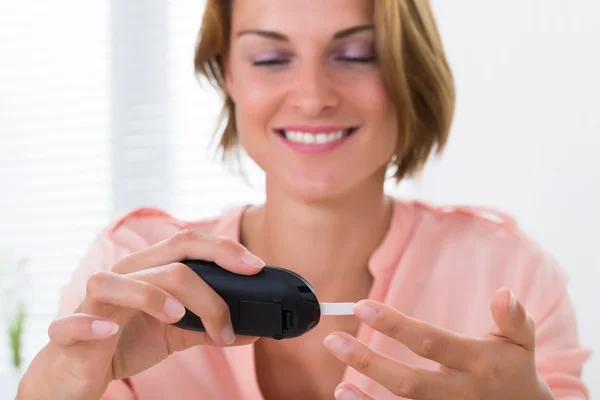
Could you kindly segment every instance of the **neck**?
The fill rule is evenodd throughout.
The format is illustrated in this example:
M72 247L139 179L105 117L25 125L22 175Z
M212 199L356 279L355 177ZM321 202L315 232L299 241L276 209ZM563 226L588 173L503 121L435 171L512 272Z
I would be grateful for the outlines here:
M369 184L346 196L325 202L313 202L301 201L271 187L267 184L267 199L263 206L248 209L242 227L242 241L252 251L264 260L267 264L285 268L294 271L307 279L314 288L318 295L323 295L323 301L351 301L343 299L350 294L346 288L348 282L362 282L368 275L367 265L370 256L383 239L387 231L391 212L391 201L383 192L383 182Z

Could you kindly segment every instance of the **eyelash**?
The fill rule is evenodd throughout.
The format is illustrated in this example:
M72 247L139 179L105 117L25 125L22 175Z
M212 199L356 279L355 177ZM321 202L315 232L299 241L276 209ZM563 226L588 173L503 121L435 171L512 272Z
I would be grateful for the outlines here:
M347 58L335 59L337 60L341 60L345 62L349 62L366 63L374 62L376 59L376 57L372 56L370 57L357 57Z
M360 57L336 58L336 61L341 61L345 63L370 63L375 61L376 57ZM258 61L253 62L253 66L262 66L267 67L284 65L289 62L287 60L273 59L270 60Z

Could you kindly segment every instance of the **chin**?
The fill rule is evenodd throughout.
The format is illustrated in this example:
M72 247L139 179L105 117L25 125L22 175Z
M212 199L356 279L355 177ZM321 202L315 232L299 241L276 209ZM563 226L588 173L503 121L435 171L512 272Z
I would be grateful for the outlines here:
M382 157L374 157L361 164L354 163L350 164L347 159L361 159L357 154L356 158L350 154L336 157L322 158L316 155L312 160L304 156L295 157L287 155L283 156L281 151L254 151L251 147L248 152L250 156L266 175L268 191L275 193L285 193L285 197L290 197L300 201L314 203L335 201L355 195L360 192L383 189L383 183L387 166L388 152L380 151ZM371 155L376 155L377 151L370 151Z
M316 177L311 178L294 176L283 177L279 176L277 185L286 192L288 196L303 202L316 203L323 203L335 201L350 195L360 186L360 182L351 181L341 176L330 177L326 179L322 176L318 178Z

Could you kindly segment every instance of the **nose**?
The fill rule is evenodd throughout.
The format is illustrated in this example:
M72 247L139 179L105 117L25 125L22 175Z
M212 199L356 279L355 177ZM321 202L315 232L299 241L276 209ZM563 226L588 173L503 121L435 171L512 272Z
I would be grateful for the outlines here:
M339 103L339 95L333 83L329 78L324 68L316 62L309 65L305 65L298 69L293 86L292 103L294 108L299 112L309 117L315 117L335 108Z

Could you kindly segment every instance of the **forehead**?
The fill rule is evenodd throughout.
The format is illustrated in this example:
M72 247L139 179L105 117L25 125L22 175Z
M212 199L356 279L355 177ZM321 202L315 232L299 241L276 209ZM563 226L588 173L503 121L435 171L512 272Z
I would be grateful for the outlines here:
M254 29L275 30L290 35L300 34L305 35L333 32L355 25L359 25L373 22L373 0L235 0L232 17L232 28L234 32L243 29Z

